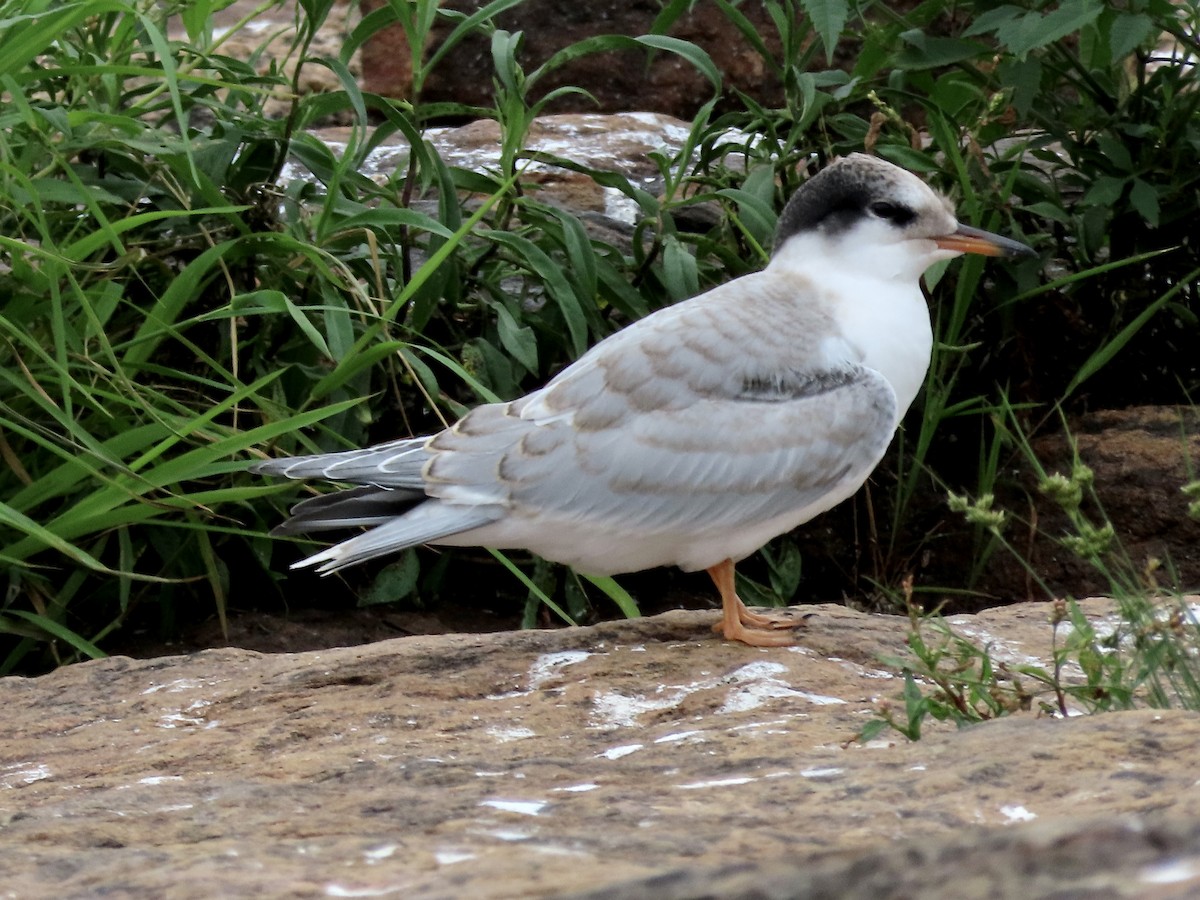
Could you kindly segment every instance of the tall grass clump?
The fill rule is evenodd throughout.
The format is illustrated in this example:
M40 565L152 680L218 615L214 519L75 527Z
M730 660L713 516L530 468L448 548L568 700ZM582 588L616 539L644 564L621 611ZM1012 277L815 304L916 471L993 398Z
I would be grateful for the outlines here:
M196 617L309 591L381 602L432 603L471 580L479 593L510 595L532 625L549 605L577 621L614 609L636 615L635 600L610 580L580 581L556 568L483 554L413 551L342 581L281 581L295 549L263 536L301 489L244 475L245 461L266 454L334 450L430 430L483 400L511 398L537 386L603 336L656 308L765 264L777 210L802 177L833 155L866 148L919 173L951 192L965 221L1030 240L1043 259L1011 267L959 262L929 278L938 342L925 394L871 491L828 519L832 543L785 537L767 550L744 589L756 600L891 593L911 574L919 592L953 583L978 536L945 520L943 489L979 493L1008 470L1013 454L993 426L1002 395L1027 411L1131 388L1115 366L1152 360L1144 387L1156 401L1195 391L1194 374L1172 380L1169 370L1195 323L1196 242L1180 235L1195 215L1200 141L1194 68L1153 49L1168 32L1180 54L1195 53L1195 9L1157 0L1116 8L1099 2L992 4L927 0L905 14L881 5L765 0L777 35L759 36L736 1L714 1L784 89L780 104L730 94L706 53L670 34L690 4L666 1L648 35L592 37L535 64L496 19L521 0L495 0L466 15L425 0L390 2L351 27L338 57L315 55L314 38L334 4L300 0L279 51L235 58L212 18L226 3L8 0L0 4L0 380L0 550L9 582L0 606L0 672L33 671L66 659L98 655L130 623L168 635ZM677 56L711 85L680 152L657 154L661 190L527 149L531 121L580 88L544 89L548 76L583 54L629 50ZM531 191L522 176L530 164L558 164L625 195L638 211L629 243L615 243ZM412 51L413 95L401 101L363 93L351 73L351 54L381 27L398 22ZM423 103L424 88L468 38L486 38L495 72L491 107ZM491 117L501 135L495 165L478 171L449 166L425 136L431 123ZM399 137L411 148L397 171L368 176L372 152ZM326 121L348 123L342 144L324 143L310 129ZM306 95L302 73L323 70L331 90ZM711 228L695 226L699 207L720 212Z
M285 155L284 125L261 116L263 99L285 83L278 73L258 74L247 63L210 52L211 32L190 18L190 45L167 39L162 9L114 2L64 3L5 2L0 20L0 81L5 94L0 129L0 295L3 299L0 416L2 554L9 577L0 622L5 637L0 672L17 669L31 652L49 649L90 655L139 600L152 593L165 610L200 586L221 606L228 593L228 567L221 550L227 535L243 531L229 510L267 492L263 487L234 483L238 455L284 428L277 403L279 374L245 362L236 319L222 311L263 288L254 263L265 254L295 260L320 253L276 228L275 202L264 191Z
M102 642L135 613L168 631L199 602L223 616L228 603L272 588L285 566L264 531L280 511L261 499L281 489L241 475L247 459L270 450L329 450L367 442L379 420L427 430L478 401L515 395L613 329L612 318L635 319L664 299L631 287L626 256L590 238L575 218L524 194L518 182L525 131L547 101L528 97L539 76L582 52L634 45L681 54L720 81L704 53L667 37L613 38L569 50L526 75L516 60L521 38L493 28L489 15L513 3L496 2L460 22L444 46L479 28L490 32L502 83L494 111L506 135L500 166L484 173L449 168L422 137L431 117L481 112L384 100L362 94L349 72L348 56L381 20L359 24L339 59L308 57L312 39L332 3L300 3L286 62L261 65L224 55L209 16L222 4L42 3L5 3L0 36L6 108L0 128L4 384L0 428L7 501L0 507L9 586L0 613L0 672L41 666L64 655L100 656ZM399 133L412 146L409 166L377 181L361 174L370 151ZM379 574L364 600L400 600L418 587L412 555ZM353 122L345 147L336 152L305 129L335 116ZM326 67L340 89L303 97L297 92L302 66ZM394 6L420 47L436 3ZM614 582L594 582L630 616L637 607ZM282 187L277 178L289 158L304 174ZM625 183L620 185L651 210L657 201ZM289 103L283 117L267 115L267 102ZM555 603L519 572L540 599Z

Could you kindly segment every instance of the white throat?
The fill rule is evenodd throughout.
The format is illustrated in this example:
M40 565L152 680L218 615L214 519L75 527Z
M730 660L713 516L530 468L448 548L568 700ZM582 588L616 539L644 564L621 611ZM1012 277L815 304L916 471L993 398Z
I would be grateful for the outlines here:
M867 241L831 240L816 234L808 233L791 237L775 255L768 268L786 276L794 274L810 281L819 291L819 300L828 310L857 362L876 370L888 380L897 396L897 423L906 411L924 382L932 350L932 330L926 301L920 285L920 276L930 264L945 255L931 241L917 240L883 243Z

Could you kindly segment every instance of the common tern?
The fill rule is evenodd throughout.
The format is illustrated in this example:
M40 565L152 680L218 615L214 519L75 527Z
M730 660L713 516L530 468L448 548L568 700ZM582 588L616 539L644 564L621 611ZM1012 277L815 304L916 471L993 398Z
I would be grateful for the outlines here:
M735 593L734 564L766 544L854 494L878 464L925 377L934 339L920 278L930 264L965 253L1010 257L1034 252L1021 243L958 223L950 202L914 175L879 158L854 153L810 177L789 200L780 216L773 254L766 268L649 315L601 341L541 388L515 401L481 405L441 432L356 450L260 462L255 471L298 479L318 478L358 486L304 500L273 533L288 534L367 525L370 529L296 563L326 573L419 544L523 548L591 575L610 575L669 565L708 572L720 593L724 613L715 628L726 638L761 647L789 644L793 622L749 611Z

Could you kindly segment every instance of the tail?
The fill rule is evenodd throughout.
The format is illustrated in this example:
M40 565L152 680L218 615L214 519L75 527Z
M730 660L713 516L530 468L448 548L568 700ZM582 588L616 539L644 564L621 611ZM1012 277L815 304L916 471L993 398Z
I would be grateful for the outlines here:
M375 526L405 514L428 499L422 492L390 489L371 486L362 486L342 491L337 491L303 500L290 510L290 517L270 532L272 536L285 536L360 526Z
M254 464L249 471L297 479L318 478L360 485L353 488L307 499L292 508L290 517L270 532L279 536L363 526L371 529L293 564L292 568L314 566L322 574L485 525L500 518L504 511L500 505L462 505L427 496L422 471L430 454L425 448L426 438L396 441L361 450L270 460Z
M319 573L328 574L373 558L398 552L409 547L432 542L491 523L502 517L505 510L500 506L462 506L434 499L426 499L399 515L384 519L375 518L370 521L382 523L362 534L339 543L293 564L292 568L316 566ZM335 501L341 499L339 494L314 499ZM281 527L290 527L296 519L291 519ZM333 509L338 504L331 502L328 506ZM320 527L342 527L338 524ZM351 503L360 498L347 498ZM366 498L368 502L374 502L373 498Z

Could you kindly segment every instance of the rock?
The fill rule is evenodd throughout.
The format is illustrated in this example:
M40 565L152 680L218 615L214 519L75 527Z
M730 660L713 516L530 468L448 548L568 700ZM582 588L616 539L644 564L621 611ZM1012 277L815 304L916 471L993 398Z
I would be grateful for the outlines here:
M961 840L905 841L859 855L839 853L812 860L764 865L727 864L708 871L677 870L655 877L570 895L570 900L624 900L653 897L657 900L690 900L701 897L734 900L852 897L903 900L961 900L965 898L1025 900L1029 898L1166 897L1194 896L1200 888L1200 863L1195 854L1200 842L1200 822L1179 820L1149 824L1133 816L1116 819L1098 819L1081 823L1063 822L976 833Z
M542 116L532 121L523 149L564 158L580 166L622 175L649 193L658 193L662 187L662 177L650 154L655 152L673 156L683 147L690 131L687 122L656 113L625 113L610 115L576 113ZM495 172L498 167L500 129L494 120L479 120L460 126L440 126L427 129L423 134L447 165L480 172ZM591 177L539 160L525 165L523 182L555 197L557 202L583 215L604 211L624 196L619 191L600 188ZM410 149L401 134L391 136L368 156L361 174L383 180L407 166ZM330 127L313 130L313 134L338 154L345 152L349 128ZM280 179L285 182L304 175L298 167L288 167Z
M566 159L583 168L622 175L632 186L658 197L664 192L664 179L651 154L675 157L684 146L690 132L688 123L659 113L621 113L617 114L569 113L538 117L532 122L524 146L527 151ZM629 254L634 227L643 214L636 202L618 188L602 186L589 175L542 160L523 163L522 187L525 191L578 217L592 236ZM424 135L447 165L483 173L496 172L500 137L499 125L493 120L480 120L459 126L430 127ZM392 135L368 156L360 172L382 183L407 167L410 147L401 135ZM718 222L721 213L713 203L697 203L673 210L677 226L705 230ZM312 131L337 154L345 152L349 128L327 127ZM281 176L282 183L309 177L301 166L289 162ZM436 215L435 201L425 196L412 205ZM735 166L745 162L737 150L726 152L726 164ZM727 143L736 144L749 138L731 130Z
M691 64L673 53L634 50L585 55L545 75L531 94L530 103L563 86L581 86L591 97L573 93L553 101L552 112L652 110L688 119L715 94L712 84ZM585 5L571 0L529 0L494 17L497 28L525 34L518 61L529 74L562 48L597 35L616 34L634 36L649 34L662 10L658 3L611 2ZM716 4L693 3L665 33L695 44L707 52L724 78L727 98L736 88L768 106L783 104L781 81L755 48L734 28ZM468 37L447 54L429 74L421 92L421 101L492 106L495 70L488 38L478 34ZM363 81L367 90L389 96L411 98L413 89L412 54L404 30L396 24L377 33L362 49ZM765 4L749 3L739 6L774 59L780 57L779 35ZM443 43L457 22L440 17L433 29L425 55ZM483 0L449 0L442 7L468 15L485 5ZM362 0L363 14L386 5L386 0ZM743 109L743 104L734 98L732 108Z
M70 666L36 679L0 679L5 728L0 737L0 873L12 896L283 896L528 897L591 892L595 897L769 896L1015 896L989 887L1025 882L1023 897L1050 896L1052 884L1171 886L1198 876L1193 751L1200 737L1200 715L1148 710L1057 720L1018 715L960 731L934 723L918 744L894 737L861 745L852 741L880 698L896 696L901 682L877 657L903 653L904 620L820 605L795 609L805 623L795 648L764 651L726 643L711 634L714 613L684 612L581 629L402 638L350 649L275 655L228 649L143 661L114 658ZM1051 638L1045 605L1024 604L952 621L1016 660L1045 655ZM1111 602L1087 601L1093 618L1112 616Z

